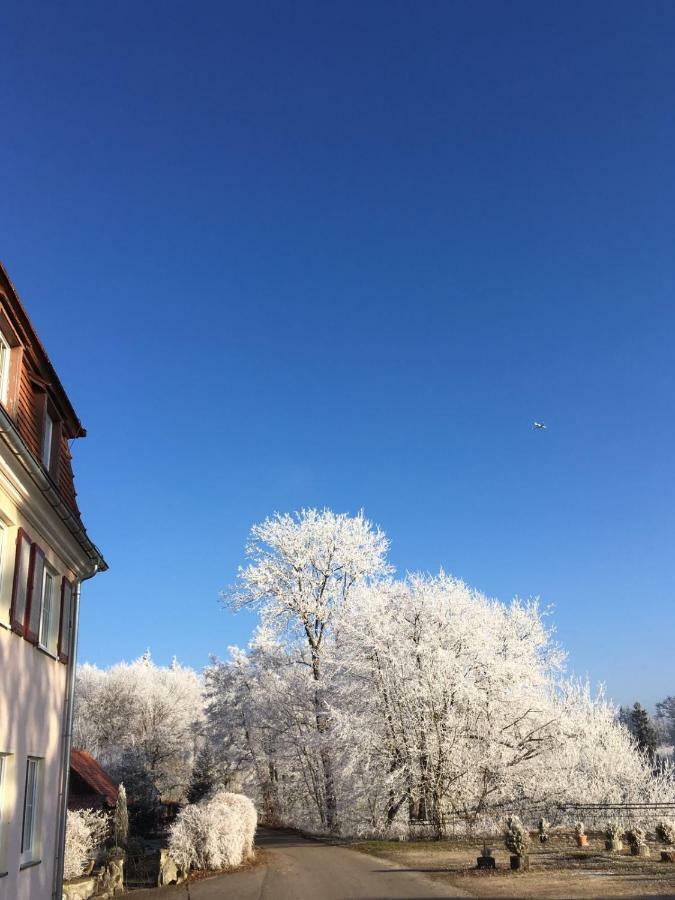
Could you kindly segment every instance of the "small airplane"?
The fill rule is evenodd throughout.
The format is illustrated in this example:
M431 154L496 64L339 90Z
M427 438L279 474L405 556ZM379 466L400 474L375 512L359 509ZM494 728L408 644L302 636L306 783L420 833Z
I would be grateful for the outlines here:
M547 430L545 429L547 428L546 424L540 422L534 421L533 424L533 429Z

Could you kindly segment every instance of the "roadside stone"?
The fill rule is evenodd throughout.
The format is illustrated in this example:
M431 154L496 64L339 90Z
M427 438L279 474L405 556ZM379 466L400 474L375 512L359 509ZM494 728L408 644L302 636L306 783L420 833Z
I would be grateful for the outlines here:
M158 886L162 886L172 884L179 884L183 882L185 878L175 860L171 857L168 849L160 849L159 863Z

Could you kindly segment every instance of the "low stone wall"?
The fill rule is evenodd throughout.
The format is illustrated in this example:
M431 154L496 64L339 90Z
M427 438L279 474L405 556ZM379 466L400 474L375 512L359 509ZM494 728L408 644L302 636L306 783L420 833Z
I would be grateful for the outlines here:
M80 878L64 883L63 890L63 900L88 900L96 893L97 879L95 875Z
M124 861L120 859L111 861L96 872L91 875L83 877L64 883L63 890L63 900L89 900L94 897L98 900L110 900L114 897L124 892Z

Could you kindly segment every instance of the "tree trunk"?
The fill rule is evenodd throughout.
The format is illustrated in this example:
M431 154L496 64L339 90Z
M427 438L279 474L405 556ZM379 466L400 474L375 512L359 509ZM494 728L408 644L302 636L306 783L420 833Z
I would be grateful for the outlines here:
M337 800L334 777L332 754L327 744L329 729L329 724L323 692L317 683L314 693L314 700L316 724L321 743L320 754L324 777L325 805L326 823L329 833L338 834L340 829L337 808ZM320 661L317 653L313 653L312 668L315 682L320 682Z

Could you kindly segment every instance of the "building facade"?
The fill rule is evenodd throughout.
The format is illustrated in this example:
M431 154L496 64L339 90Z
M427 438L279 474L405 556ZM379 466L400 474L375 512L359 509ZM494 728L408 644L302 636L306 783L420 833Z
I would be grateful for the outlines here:
M60 900L72 715L76 639L81 582L108 567L84 529L77 504L71 463L70 442L86 434L4 269L0 265L0 900Z

